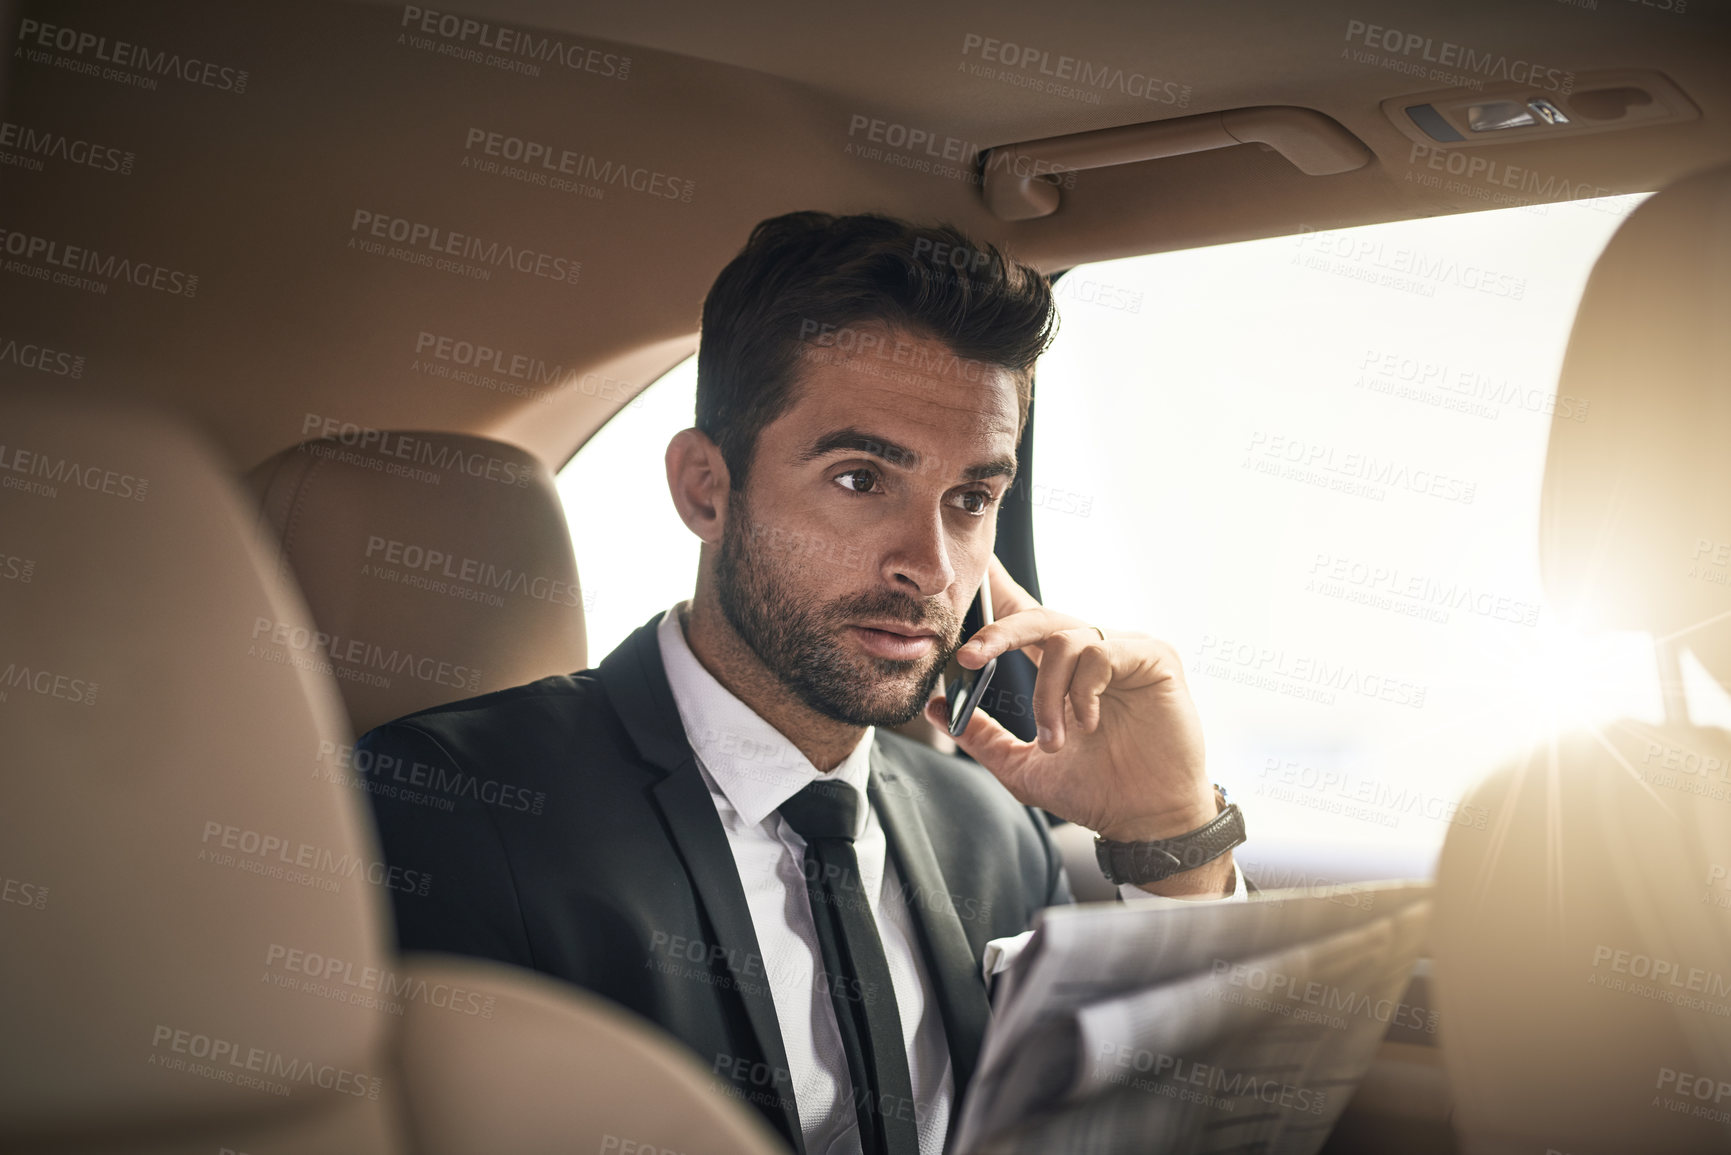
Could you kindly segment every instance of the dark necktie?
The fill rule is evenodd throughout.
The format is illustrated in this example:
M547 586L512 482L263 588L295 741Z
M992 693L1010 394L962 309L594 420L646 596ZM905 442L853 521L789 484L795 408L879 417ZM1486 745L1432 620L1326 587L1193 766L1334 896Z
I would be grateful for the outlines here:
M854 838L862 797L846 782L827 779L812 782L780 807L780 814L807 843L804 871L820 945L825 978L833 1003L854 1088L854 1100L864 1155L919 1155L913 1098L901 1023L881 939L860 876Z

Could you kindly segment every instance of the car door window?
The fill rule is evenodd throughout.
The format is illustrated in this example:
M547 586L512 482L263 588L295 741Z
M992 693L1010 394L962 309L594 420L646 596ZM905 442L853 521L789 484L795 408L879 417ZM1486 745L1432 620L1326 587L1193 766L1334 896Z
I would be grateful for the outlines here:
M1577 636L1540 591L1537 519L1546 442L1552 420L1597 420L1584 401L1555 394L1559 367L1586 275L1611 234L1641 196L1424 218L1079 266L1058 281L1063 329L1039 369L1032 510L1044 601L1103 624L1147 631L1178 646L1208 732L1213 776L1253 804L1258 838L1401 844L1433 853L1452 824L1484 821L1455 804L1465 785L1499 757L1558 726L1659 713L1650 644L1642 635Z
M632 631L658 612L693 594L700 544L678 517L665 481L664 453L673 434L694 424L697 361L693 355L650 384L594 434L558 474L557 484L571 533L584 600L589 664L595 665Z

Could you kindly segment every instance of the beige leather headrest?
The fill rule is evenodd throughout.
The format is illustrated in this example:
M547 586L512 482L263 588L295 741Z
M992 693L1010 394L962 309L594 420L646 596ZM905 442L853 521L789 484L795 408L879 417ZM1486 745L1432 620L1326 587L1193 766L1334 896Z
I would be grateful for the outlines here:
M1582 625L1671 633L1731 608L1731 406L1731 167L1696 175L1655 195L1637 209L1613 237L1592 274L1577 315L1559 384L1559 394L1575 401L1556 408L1545 475L1541 539L1544 582L1551 601L1566 613L1579 610Z
M424 708L582 668L587 664L582 602L569 535L550 472L525 450L488 439L451 433L378 431L350 428L277 454L248 475L268 525L280 541L283 564L300 586L319 630L312 637L273 633L266 641L279 652L327 664L336 677L356 733Z
M340 959L356 973L387 968L385 877L359 797L320 774L320 749L349 739L340 705L327 680L263 642L271 629L308 630L305 606L280 591L246 505L224 464L176 424L146 413L12 392L0 398L0 830L0 1045L7 1059L0 1085L0 1150L100 1136L106 1129L201 1128L215 1150L223 1119L239 1134L264 1117L345 1118L376 1138L400 1088L388 1081L387 1019L289 981L288 951Z

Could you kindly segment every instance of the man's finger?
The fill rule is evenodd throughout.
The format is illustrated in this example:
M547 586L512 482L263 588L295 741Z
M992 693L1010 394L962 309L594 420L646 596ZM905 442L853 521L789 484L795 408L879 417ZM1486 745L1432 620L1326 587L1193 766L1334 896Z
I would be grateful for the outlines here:
M1015 781L1017 767L1028 751L1035 749L1034 745L1020 740L982 710L975 708L962 734L954 739L958 747L991 772L1020 800ZM941 695L933 698L927 707L927 719L948 731L948 707L946 699Z
M1033 695L1033 709L1041 747L1048 752L1055 752L1062 747L1066 737L1065 706L1074 673L1083 654L1098 639L1092 630L1072 629L1058 632L1046 638L1043 645L1043 660L1040 666Z
M1112 682L1113 673L1109 643L1088 648L1082 655L1071 678L1070 693L1070 705L1083 732L1092 733L1098 729L1101 717L1101 696Z
M969 668L979 668L988 660L1012 649L1022 649L1037 666L1043 657L1043 643L1050 636L1064 630L1088 628L1080 619L1039 606L1001 617L994 623L979 630L957 652L957 661Z

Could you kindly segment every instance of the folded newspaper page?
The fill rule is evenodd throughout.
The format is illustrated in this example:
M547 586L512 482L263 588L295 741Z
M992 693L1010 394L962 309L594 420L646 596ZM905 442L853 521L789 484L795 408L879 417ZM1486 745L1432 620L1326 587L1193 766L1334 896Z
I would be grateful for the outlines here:
M953 1148L957 1155L1098 1155L1249 1150L1298 1155L1317 1152L1368 1068L1389 1026L1423 1012L1400 1003L1421 946L1431 907L1429 882L1390 882L1333 888L1264 892L1243 903L1147 908L1106 903L1050 908L1038 917L1031 941L999 981L991 1024Z

